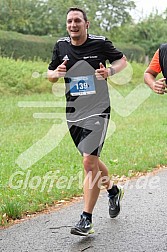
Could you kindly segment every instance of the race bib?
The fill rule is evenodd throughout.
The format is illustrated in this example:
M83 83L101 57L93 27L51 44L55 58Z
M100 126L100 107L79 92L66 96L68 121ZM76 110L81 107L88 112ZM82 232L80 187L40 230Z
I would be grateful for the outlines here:
M88 75L90 76L85 76L71 77L70 80L70 94L73 96L85 95L94 94L96 93L94 81L94 79L93 75Z

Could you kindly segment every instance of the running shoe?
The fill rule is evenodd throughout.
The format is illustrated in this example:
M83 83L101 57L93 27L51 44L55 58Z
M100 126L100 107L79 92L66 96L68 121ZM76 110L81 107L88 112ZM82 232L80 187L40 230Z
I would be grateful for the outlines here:
M80 221L76 224L74 228L71 228L71 234L83 236L88 236L86 235L93 234L94 232L93 225L86 216L82 215L81 216L81 217Z
M124 193L124 192L123 188L119 186L118 189L118 193L116 195L110 196L109 197L109 214L111 218L113 218L117 217L117 216L120 212L120 201L122 200Z

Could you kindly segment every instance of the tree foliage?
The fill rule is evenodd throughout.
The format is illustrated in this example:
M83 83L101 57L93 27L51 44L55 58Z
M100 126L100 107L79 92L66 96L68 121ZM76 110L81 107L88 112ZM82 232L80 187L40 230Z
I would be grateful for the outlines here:
M0 30L13 31L25 34L44 35L50 35L56 38L67 35L66 28L66 13L68 8L72 6L77 6L85 9L90 23L90 33L105 35L113 41L137 45L141 46L145 51L147 55L152 56L157 47L162 43L166 43L167 17L167 8L161 16L158 12L152 13L147 17L134 23L129 11L135 8L135 2L131 0L98 0L94 1L80 0L7 0L0 0Z
M95 2L95 3L97 7L96 11L94 14L93 20L97 21L96 22L96 26L98 22L98 24L101 28L108 32L109 31L114 27L116 26L117 27L122 24L124 24L132 21L132 18L129 12L131 9L135 8L135 4L134 1L130 1L122 0L123 1L117 0L99 0Z
M150 14L148 18L140 22L135 28L135 32L132 37L132 33L131 35L131 40L135 43L139 44L144 48L147 55L153 56L153 54L160 44L165 43L166 43L167 39L166 41L167 22L166 24L165 20L162 15L156 14Z
M0 29L5 30L15 31L26 34L44 35L47 34L47 31L52 28L52 21L53 21L48 7L45 0L1 0L0 5L1 12L0 13Z
M73 6L77 6L85 9L86 10L90 21L92 21L92 30L96 27L100 30L110 31L113 26L117 26L121 24L125 23L131 20L129 12L135 6L134 1L128 0L97 0L93 2L84 0L42 0L1 0L0 5L1 12L0 13L0 29L20 32L26 34L45 35L49 34L62 36L62 35L66 34L65 19L66 21L66 12L69 7Z
M133 23L125 24L121 25L119 28L115 27L112 31L110 35L114 41L121 41L129 44L133 44L141 46L145 51L146 55L150 57L152 57L154 53L160 45L160 44L165 43L167 42L166 36L167 24L167 10L162 14L158 14L158 12L154 13L152 13L147 17L145 19L141 20L137 23Z

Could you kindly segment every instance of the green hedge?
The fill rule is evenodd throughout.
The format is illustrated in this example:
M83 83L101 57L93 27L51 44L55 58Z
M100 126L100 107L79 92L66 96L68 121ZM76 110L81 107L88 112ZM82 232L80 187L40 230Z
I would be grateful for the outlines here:
M137 45L129 44L118 43L114 43L115 46L125 54L128 60L128 61L132 62L135 61L139 63L144 63L145 61L145 50L141 47Z
M36 59L40 59L44 61L50 61L54 44L58 38L55 38L47 36L43 36L25 35L18 33L14 32L0 31L0 56L5 57L7 57L15 59L32 60ZM145 62L145 53L144 49L137 45L120 43L114 43L114 45L124 53L127 57L128 61L135 61L141 63Z
M15 59L22 59L27 60L40 59L44 61L47 61L51 59L52 52L54 44L55 44L56 38L48 37L42 37L30 35L25 35L14 32L0 31L0 56L5 57L9 57Z

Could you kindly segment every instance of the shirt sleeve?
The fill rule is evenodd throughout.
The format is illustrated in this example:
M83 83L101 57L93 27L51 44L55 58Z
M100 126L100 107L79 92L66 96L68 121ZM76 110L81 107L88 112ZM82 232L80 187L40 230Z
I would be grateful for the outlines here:
M159 48L155 53L149 65L149 69L150 68L154 71L158 73L162 72L161 71L161 69L159 61Z
M56 43L53 50L52 59L48 67L49 70L55 70L61 63L59 57L59 50L58 43Z
M122 58L123 57L123 53L114 47L113 43L106 38L105 42L104 51L104 56L105 54L107 61L108 59L110 63L115 62L113 61L118 60Z

